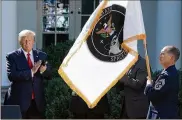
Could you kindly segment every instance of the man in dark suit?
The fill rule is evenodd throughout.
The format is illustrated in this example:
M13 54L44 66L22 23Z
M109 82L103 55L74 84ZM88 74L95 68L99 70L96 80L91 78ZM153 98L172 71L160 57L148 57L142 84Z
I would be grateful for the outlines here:
M45 105L44 92L43 79L51 79L51 77L50 66L46 65L46 62L47 54L39 50L33 50L33 49L35 34L33 31L28 30L24 30L19 33L19 42L21 46L19 49L10 53L6 55L7 73L8 77L11 83L10 87L6 95L6 98L4 104L7 105L19 105L21 110L23 120L24 119L41 118L45 118L43 114Z
M70 110L73 114L75 119L104 119L104 114L108 113L109 111L109 105L107 95L105 95L93 109L88 108L87 104L83 101L81 97L80 97L74 92L72 92L72 98L70 104Z
M149 105L149 101L147 97L144 94L144 90L146 83L147 72L145 60L139 54L138 59L138 60L131 68L121 79L118 83L117 85L117 89L119 87L124 93L122 97L122 108L120 117L124 119L144 119L146 118Z

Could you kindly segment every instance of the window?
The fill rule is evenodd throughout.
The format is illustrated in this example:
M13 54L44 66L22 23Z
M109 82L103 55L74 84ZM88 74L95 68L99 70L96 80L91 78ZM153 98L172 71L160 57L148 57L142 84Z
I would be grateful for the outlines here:
M58 42L62 42L69 39L69 4L69 0L44 0L42 5L42 11L43 19L42 17L43 29L42 31L43 35L43 47L44 47L48 46L52 44L56 45Z
M102 1L100 0L82 0L82 5L81 6L82 10L80 11L82 11L81 20L81 28L84 26L90 16L99 4L99 1Z
M41 23L42 29L41 27L42 37L42 46L45 47L46 47L52 44L57 45L55 44L60 43L70 39L70 40L74 40L79 34L82 28L90 16L96 8L98 5L100 0L43 0L41 6L42 6L41 11L41 16L42 16L40 21L42 21Z

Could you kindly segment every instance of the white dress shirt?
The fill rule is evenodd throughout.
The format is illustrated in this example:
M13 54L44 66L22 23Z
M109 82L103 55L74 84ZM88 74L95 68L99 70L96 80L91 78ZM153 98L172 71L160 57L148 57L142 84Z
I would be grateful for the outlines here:
M33 52L32 50L29 52L31 61L34 66L34 61ZM27 57L28 52L27 52L22 49L27 60L28 55Z
M34 61L33 52L32 50L29 52L30 56L30 60L31 58L32 65L34 65ZM27 52L22 49L24 54L27 60L28 55L27 57L28 52ZM32 71L31 69L32 77L34 76Z

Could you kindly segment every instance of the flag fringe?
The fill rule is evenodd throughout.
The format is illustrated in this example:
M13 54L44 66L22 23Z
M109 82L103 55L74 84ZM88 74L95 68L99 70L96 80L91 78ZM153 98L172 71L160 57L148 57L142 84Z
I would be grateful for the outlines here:
M107 0L104 0L104 2L103 4L98 11L98 12L95 19L92 23L90 28L87 32L83 39L81 40L79 44L80 44L76 50L72 53L64 64L63 62L58 71L58 72L63 79L71 89L79 95L87 104L89 108L94 108L103 96L117 83L132 66L134 64L135 64L138 59L138 52L134 50L128 46L127 47L127 43L132 42L136 40L144 40L144 45L146 42L146 34L139 34L131 37L125 40L124 39L122 45L121 43L122 48L135 57L132 62L128 65L120 75L107 87L95 101L91 104L89 101L76 86L72 83L70 79L64 71L64 67L68 67L67 66L70 60L79 50L82 46L85 41L86 43L86 41L88 37L91 33L93 28L96 24L99 19L100 16L104 7L106 6L107 2ZM149 63L149 62L148 62L147 67L148 69ZM146 56L146 61L148 61L147 57ZM147 56L147 52L146 50L146 54ZM145 47L146 49L146 46Z
M129 47L128 47L124 42L121 46L129 53L133 55L134 56L136 57L134 59L125 69L111 84L111 85L106 88L103 92L93 103L92 105L88 100L81 92L71 81L64 71L63 68L65 67L64 64L61 65L58 71L58 72L63 79L73 91L77 93L87 104L89 108L94 108L103 96L118 82L120 78L122 78L127 71L131 68L133 64L135 64L138 59L138 53ZM139 34L138 36L140 36Z
M149 58L147 50L147 45L146 38L143 42L144 46L145 54L146 63L148 76L150 81L151 80L152 80L150 68Z
M92 105L89 101L82 93L71 81L67 75L64 71L62 67L62 65L59 69L58 72L63 79L72 90L84 100L87 104L89 108L94 108L100 100L113 86L118 82L120 78L122 78L127 71L131 68L133 64L135 64L138 59L138 55L136 55L134 59L125 69L111 84L111 85L106 88L101 94L93 103Z
M150 80L152 80L150 67L149 58L147 50L147 43L146 38L146 34L138 34L140 35L133 36L129 38L126 40L124 40L123 45L124 43L123 47L129 49L131 49L129 47L127 48L128 47L124 44L135 41L136 40L143 40L144 48L145 52L145 56L147 69L148 76ZM137 52L135 51L133 50L133 52Z
M122 41L125 43L127 43L132 42L136 40L146 40L146 34L140 34L133 36L125 40Z

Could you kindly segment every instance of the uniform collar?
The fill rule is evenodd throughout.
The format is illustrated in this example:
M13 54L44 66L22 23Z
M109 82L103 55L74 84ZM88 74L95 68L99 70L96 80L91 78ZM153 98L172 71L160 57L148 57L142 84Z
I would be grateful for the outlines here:
M166 70L165 68L165 71L168 71L176 69L175 65L173 65L169 66Z

